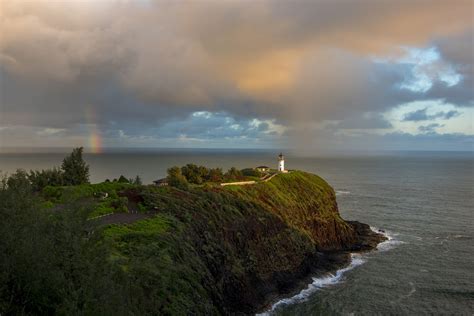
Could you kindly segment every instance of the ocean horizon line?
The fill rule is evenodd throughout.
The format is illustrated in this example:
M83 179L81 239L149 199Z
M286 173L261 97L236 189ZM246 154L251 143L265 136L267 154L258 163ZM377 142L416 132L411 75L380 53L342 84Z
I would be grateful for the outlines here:
M106 147L102 148L100 152L95 152L93 148L84 146L84 152L88 155L115 154L127 154L177 153L239 153L261 153L272 154L282 152L282 151L292 156L307 157L335 157L368 156L394 156L398 155L419 156L474 156L474 150L409 150L402 149L400 150L373 150L369 151L359 150L335 150L302 152L295 149L287 148L256 148L224 147ZM67 147L44 147L40 146L36 147L0 147L0 154L59 154L68 153L75 146Z

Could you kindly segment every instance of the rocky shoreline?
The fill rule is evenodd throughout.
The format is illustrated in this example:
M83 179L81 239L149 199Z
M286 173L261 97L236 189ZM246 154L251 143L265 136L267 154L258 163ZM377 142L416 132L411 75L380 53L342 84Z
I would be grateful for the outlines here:
M386 236L379 232L375 232L371 229L369 225L355 221L347 221L347 223L351 225L354 229L356 233L357 237L357 242L352 245L350 249L352 252L374 250L378 244L388 239Z
M312 282L313 278L323 276L329 273L333 273L347 266L351 263L351 253L365 252L375 250L378 244L388 240L382 233L374 232L369 225L356 221L346 221L354 230L356 237L356 241L339 250L319 252L315 252L313 257L309 257L292 276L288 275L289 279L286 280L287 286L281 289L286 293L269 293L265 301L257 308L249 314L256 314L268 312L274 303L285 298L294 296L298 294Z

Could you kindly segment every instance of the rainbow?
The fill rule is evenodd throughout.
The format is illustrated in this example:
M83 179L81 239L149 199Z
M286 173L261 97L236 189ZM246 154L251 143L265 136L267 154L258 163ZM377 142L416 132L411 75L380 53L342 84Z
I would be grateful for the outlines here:
M101 153L102 151L102 138L99 130L97 126L97 115L95 109L92 107L87 107L85 113L87 124L89 131L88 142L88 146L90 149L92 153Z
M100 134L95 130L94 130L92 131L91 131L89 136L88 143L92 153L93 153L97 154L102 152L102 139Z

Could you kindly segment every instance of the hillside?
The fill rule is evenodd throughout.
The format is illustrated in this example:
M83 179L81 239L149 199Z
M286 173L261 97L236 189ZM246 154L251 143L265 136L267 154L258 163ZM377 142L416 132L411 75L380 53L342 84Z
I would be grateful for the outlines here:
M82 205L86 213L86 237L89 241L88 248L98 248L105 259L100 265L108 275L105 287L113 290L94 303L89 301L77 308L90 313L141 314L249 314L260 311L279 296L293 292L303 285L311 275L333 270L348 262L347 251L372 249L383 237L370 231L367 225L354 222L346 222L339 216L334 190L320 177L307 173L297 171L286 174L280 174L268 181L252 185L223 187L216 185L191 186L186 191L167 186L163 187L112 183L90 184L68 187L46 187L41 194L43 207L55 213L60 212L69 205ZM103 217L97 216L114 213Z

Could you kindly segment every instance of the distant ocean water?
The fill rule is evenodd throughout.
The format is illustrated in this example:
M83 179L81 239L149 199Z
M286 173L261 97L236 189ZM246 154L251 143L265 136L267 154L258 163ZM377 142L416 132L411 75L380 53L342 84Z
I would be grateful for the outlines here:
M431 153L402 152L371 156L301 157L287 155L286 164L289 169L301 169L321 175L335 188L341 216L349 220L357 220L386 231L391 240L379 246L378 251L354 256L352 265L336 274L315 279L312 285L296 297L284 299L274 309L272 314L281 315L365 315L384 314L416 315L433 314L474 315L474 153ZM138 174L146 184L166 175L166 169L174 165L182 165L190 162L207 166L228 168L234 166L241 168L262 165L276 166L276 152L244 150L162 150L158 151L131 151L96 154L86 154L85 158L91 167L91 181L96 182L116 178L122 174L131 178ZM65 154L61 153L18 153L14 154L0 154L0 171L11 172L18 168L31 169L47 168L60 164Z

